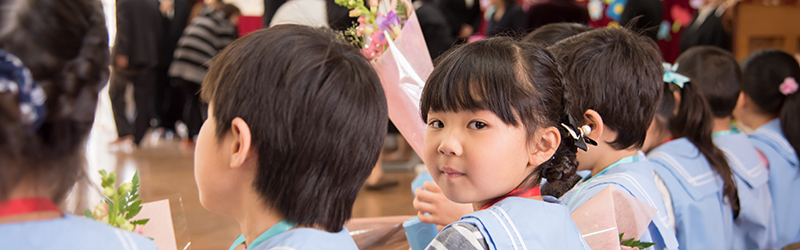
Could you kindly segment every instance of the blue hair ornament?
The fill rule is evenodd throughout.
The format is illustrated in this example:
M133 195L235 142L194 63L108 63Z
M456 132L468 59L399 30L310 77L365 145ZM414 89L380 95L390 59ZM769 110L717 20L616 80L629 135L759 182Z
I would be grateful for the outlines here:
M19 100L19 109L21 116L20 122L29 127L29 133L35 132L41 125L45 117L45 104L46 96L44 91L40 85L34 80L29 70L22 62L19 58L3 50L0 50L0 93L10 93L17 96Z
M687 82L691 82L689 78L676 72L678 70L679 64L672 65L668 63L664 62L662 65L664 69L663 81L669 83L675 83L678 87L683 88Z

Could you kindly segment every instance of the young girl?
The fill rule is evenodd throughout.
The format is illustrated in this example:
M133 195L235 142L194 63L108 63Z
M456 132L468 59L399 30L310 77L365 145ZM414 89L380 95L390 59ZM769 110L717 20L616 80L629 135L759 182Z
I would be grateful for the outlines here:
M109 52L107 31L99 0L7 0L0 2L0 52L0 244L2 249L156 249L152 241L140 235L114 228L100 222L61 212L57 206L83 174L84 144L92 125L99 92L108 79Z
M477 211L469 214L444 228L429 245L428 249L521 249L526 247L536 249L588 249L565 206L542 201L535 192L541 178L547 178L549 182L562 182L576 173L576 139L569 134L576 131L567 114L563 77L552 55L539 46L506 38L493 38L461 46L445 55L427 81L421 100L422 119L428 124L424 142L424 159L433 178L447 198L458 203L471 203Z
M797 82L800 78L800 67L795 59L787 53L777 50L763 50L752 54L743 61L743 80L742 91L733 114L741 123L755 130L749 137L754 146L769 160L769 186L772 194L776 225L778 248L792 243L800 242L800 216L797 212L800 208L800 202L797 198L796 191L800 189L800 164L797 153L800 146L800 100Z
M679 58L680 69L686 76L692 79L692 85L700 88L703 96L708 103L713 115L713 132L712 137L715 145L724 152L733 173L738 195L740 210L734 221L733 228L733 249L773 249L776 238L772 196L769 189L768 180L768 172L758 152L749 140L747 135L731 128L731 116L741 92L742 73L738 62L730 52L716 47L708 46L696 46L684 52Z
M681 249L730 249L732 245L732 226L734 215L731 208L738 210L738 197L731 170L723 152L715 146L712 139L713 119L710 107L702 95L698 86L680 73L685 67L680 67L678 73L665 70L665 79L670 79L663 86L663 95L653 122L648 132L646 144L650 150L647 156L653 164L654 170L663 181L669 193L674 215L674 229ZM688 57L684 56L679 61Z

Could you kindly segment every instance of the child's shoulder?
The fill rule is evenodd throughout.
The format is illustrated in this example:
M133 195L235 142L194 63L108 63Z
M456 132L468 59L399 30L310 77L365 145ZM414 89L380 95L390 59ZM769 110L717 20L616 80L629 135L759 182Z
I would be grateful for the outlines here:
M780 119L775 119L772 121L763 125L750 134L749 137L753 145L767 156L772 164L774 160L774 155L784 158L788 162L796 166L798 165L798 158L797 154L782 132L780 125Z
M106 224L93 220L68 214L62 218L50 220L15 223L0 225L0 242L4 242L4 246L19 246L15 249L49 249L53 248L74 249L128 249L155 250L156 248L152 240L148 239L143 236L127 231L112 227Z
M339 232L333 233L311 228L297 228L285 232L275 236L264 242L254 247L252 250L258 250L277 249L288 250L292 249L297 250L345 250L349 249L356 250L358 249L349 232L345 227Z

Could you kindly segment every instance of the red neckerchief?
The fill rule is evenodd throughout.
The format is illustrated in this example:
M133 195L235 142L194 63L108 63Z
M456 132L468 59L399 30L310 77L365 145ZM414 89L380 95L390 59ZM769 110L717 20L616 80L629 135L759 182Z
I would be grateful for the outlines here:
M479 210L483 210L488 208L500 201L508 197L512 196L525 198L537 196L541 196L540 187L536 186L536 187L525 189L517 189L513 190L507 194L498 198L495 199L484 205Z
M48 198L38 197L32 198L25 198L9 200L4 202L0 202L0 217L4 217L40 212L60 212L57 206Z
M677 139L677 138L673 136L674 137L671 137L662 142L661 144L663 144L671 141Z

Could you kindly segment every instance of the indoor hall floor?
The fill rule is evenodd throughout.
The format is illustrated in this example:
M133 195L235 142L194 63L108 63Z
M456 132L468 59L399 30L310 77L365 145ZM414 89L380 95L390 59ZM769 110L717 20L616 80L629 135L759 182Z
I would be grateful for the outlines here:
M108 144L116 138L116 132L107 95L103 94L99 103L95 124L86 147L89 178L98 183L101 176L96 172L101 169L118 174L118 182L129 181L138 169L141 181L140 194L144 202L154 201L169 198L175 199L179 197L181 202L190 245L187 249L228 249L240 232L237 224L232 218L206 211L200 203L193 172L193 148L183 146L179 139L154 138L148 135L141 148L133 150ZM396 178L400 185L377 191L362 189L353 207L353 218L373 217L417 214L412 205L413 195L409 186L415 175L412 170L386 171L386 177ZM64 206L66 211L82 211L87 207L92 207L100 201L100 195L85 181L81 181L77 186ZM183 249L180 241L178 248Z

